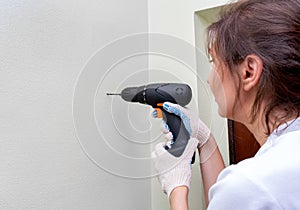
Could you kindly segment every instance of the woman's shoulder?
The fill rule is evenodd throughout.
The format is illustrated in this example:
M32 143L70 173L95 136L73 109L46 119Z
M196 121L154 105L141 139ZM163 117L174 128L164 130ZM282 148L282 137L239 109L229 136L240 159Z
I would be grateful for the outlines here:
M267 209L265 208L274 209L281 209L281 208L277 200L273 198L272 194L269 193L266 189L261 183L251 179L251 178L244 174L244 172L240 170L238 165L234 165L228 167L222 171L218 178L218 181L210 188L209 193L209 197L210 203L208 209L216 209L220 210L224 209L242 209L246 210L259 209Z
M300 202L297 197L300 193L300 131L293 131L279 136L274 140L279 140L269 142L268 148L262 153L252 158L247 159L235 165L228 166L220 174L217 182L210 190L209 195L213 205L216 200L220 200L231 205L232 201L248 207L241 208L244 209L257 209L262 208L274 209L291 208L290 204L300 209ZM229 209L239 209L234 207L233 207Z

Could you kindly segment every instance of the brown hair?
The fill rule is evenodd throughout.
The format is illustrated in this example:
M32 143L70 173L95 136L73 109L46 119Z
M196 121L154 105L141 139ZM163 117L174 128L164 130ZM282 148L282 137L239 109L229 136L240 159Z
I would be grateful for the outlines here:
M285 113L280 120L285 122L286 119L295 115L299 116L300 104L300 0L242 0L235 3L229 4L220 14L220 20L207 27L207 48L210 53L211 46L215 53L230 71L233 76L237 66L242 63L248 55L253 54L259 56L263 63L263 71L258 86L258 91L253 105L251 117L253 121L261 107L261 103L263 99L268 99L268 103L264 109L264 115L266 124L268 129L267 134L270 134L269 121L269 114L277 107Z

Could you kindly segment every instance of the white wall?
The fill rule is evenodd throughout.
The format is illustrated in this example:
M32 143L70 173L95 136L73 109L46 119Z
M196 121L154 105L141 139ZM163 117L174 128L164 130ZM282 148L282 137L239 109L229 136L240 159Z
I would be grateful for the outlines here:
M88 147L86 152L81 146L91 146L84 139L80 142L77 138L73 123L72 108L74 90L77 80L81 81L79 76L82 70L85 73L89 71L87 65L91 63L95 57L99 56L99 50L113 41L122 37L148 31L147 0L114 0L106 1L90 0L86 1L82 0L75 1L69 0L10 0L5 0L0 2L0 41L1 45L0 58L0 88L1 106L0 129L0 209L7 209L151 209L150 188L150 179L130 179L115 175L124 171L124 167L117 162L111 161L114 156L107 150L107 146L97 144L94 136L90 139L94 148ZM121 66L116 67L113 72L107 75L111 82L105 84L105 88L97 92L98 96L95 100L96 104L96 117L104 127L112 123L111 111L112 105L117 114L121 114L126 103L109 98L100 91L114 91L128 84L130 80L120 79L121 74L133 74L140 68L145 68L148 64L148 59L144 58L135 62L137 65L135 69L123 69L127 66L134 66L129 61ZM96 162L98 157L93 156L95 150L100 154L106 154L108 159L105 163L111 163L114 167L110 173L101 168L86 155L90 153ZM123 142L124 138L116 134L116 126L111 126L104 132L107 140L111 131L114 143L119 140ZM94 78L100 80L108 69L97 68L98 72L93 72ZM115 123L129 122L118 115L114 119ZM145 110L138 107L134 110L136 114L144 114ZM80 136L82 129L81 124L77 127ZM81 110L89 116L91 110ZM131 151L128 146L122 152ZM134 133L132 128L126 135ZM135 165L128 165L129 171ZM138 78L146 79L145 74ZM88 132L84 137L94 134ZM110 58L104 55L103 60ZM92 124L89 120L85 124ZM100 114L106 114L101 118Z
M204 78L208 78L209 72L211 68L211 65L208 61L205 51L206 51L205 41L205 31L207 26L211 23L217 19L221 6L217 6L219 7L214 7L196 11L194 16L195 24L195 44L197 48L197 74L199 78L203 78L203 80L199 79L198 82L198 100L199 114L201 117L211 129L211 130L215 137L224 159L227 165L229 160L228 151L228 141L227 120L219 116L217 104L215 103L212 92L211 92L208 84Z
M200 20L200 28L204 25L200 16L195 19L194 12L223 4L223 0L203 1L187 1L131 0L127 1L115 0L106 1L38 0L5 0L0 2L0 41L2 49L0 53L0 93L1 101L0 136L0 209L9 209L153 209L157 210L170 208L166 197L162 192L156 178L149 179L153 174L149 163L151 151L150 147L162 139L158 121L150 117L151 108L140 105L128 104L120 99L106 96L106 92L117 92L129 85L138 85L150 82L180 81L190 84L193 90L193 100L189 106L211 124L211 119L218 119L213 111L212 105L201 100L201 90L206 72L198 78L200 66L193 57L195 47L201 45L201 41L196 43L195 34L200 33L195 31L195 21ZM195 163L190 199L191 209L198 209L203 206L199 167ZM148 37L147 32L164 34L158 36ZM216 136L221 140L224 133ZM209 114L202 112L208 108Z

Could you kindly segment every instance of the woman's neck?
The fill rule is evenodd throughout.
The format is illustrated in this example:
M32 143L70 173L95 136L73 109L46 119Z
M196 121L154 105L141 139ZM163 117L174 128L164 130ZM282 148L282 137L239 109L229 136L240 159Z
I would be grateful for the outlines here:
M257 115L256 119L252 122L246 122L248 123L243 122L244 124L250 131L253 134L257 141L261 146L266 142L269 135L282 124L294 119L298 117L298 115L293 115L290 117L286 118L282 117L285 116L285 112L283 112L279 110L275 110L270 113L270 114L268 118L268 127L267 127L265 115L262 111Z
M260 145L261 146L265 143L268 137L267 132L267 128L265 124L266 123L261 120L258 120L258 117L254 122L250 123L244 123L244 124L254 136L256 140Z

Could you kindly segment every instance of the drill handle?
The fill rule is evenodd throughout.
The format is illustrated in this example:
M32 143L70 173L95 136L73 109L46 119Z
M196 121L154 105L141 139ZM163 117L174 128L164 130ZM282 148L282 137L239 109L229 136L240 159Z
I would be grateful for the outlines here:
M166 148L168 152L176 157L180 157L183 153L188 142L190 138L190 136L183 123L180 117L174 114L170 113L163 109L162 108L163 113L163 117L170 129L170 131L173 135L173 139L174 143L172 144L171 148L168 147ZM195 162L195 153L194 153L191 164Z

